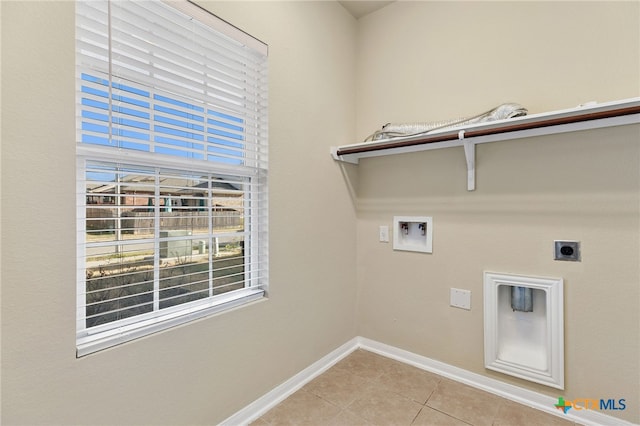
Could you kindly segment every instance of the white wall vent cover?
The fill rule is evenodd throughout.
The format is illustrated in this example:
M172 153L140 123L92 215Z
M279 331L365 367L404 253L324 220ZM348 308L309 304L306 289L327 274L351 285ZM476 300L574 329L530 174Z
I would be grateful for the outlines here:
M544 278L484 272L484 336L485 368L559 389L564 389L564 343L563 320L563 280L559 278ZM529 296L534 308L530 311L518 310L517 300L512 300L512 287L530 289Z

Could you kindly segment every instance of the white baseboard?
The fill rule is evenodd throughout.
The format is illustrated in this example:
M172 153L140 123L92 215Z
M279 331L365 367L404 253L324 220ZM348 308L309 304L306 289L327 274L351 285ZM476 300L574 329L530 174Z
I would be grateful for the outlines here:
M638 426L633 423L609 416L595 410L570 410L566 415L554 407L558 399L519 387L438 361L391 346L362 337L357 337L358 347L442 376L536 409L567 420L577 422L586 426Z
M339 347L264 395L220 423L220 425L233 426L247 425L254 421L312 380L327 370L342 359L358 348L358 338L354 338Z
M221 425L233 426L244 425L251 423L313 379L355 350L361 348L442 376L550 414L561 418L588 426L639 426L633 423L618 419L593 410L570 410L566 415L555 408L557 399L472 372L363 337L355 337L277 387L222 422Z

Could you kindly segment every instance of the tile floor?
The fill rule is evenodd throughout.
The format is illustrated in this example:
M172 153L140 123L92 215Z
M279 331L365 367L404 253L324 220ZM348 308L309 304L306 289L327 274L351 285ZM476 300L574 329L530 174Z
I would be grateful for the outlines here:
M527 407L405 364L362 350L356 350L254 422L253 426L280 425L400 425L481 426L485 425L504 426L575 426L573 422Z

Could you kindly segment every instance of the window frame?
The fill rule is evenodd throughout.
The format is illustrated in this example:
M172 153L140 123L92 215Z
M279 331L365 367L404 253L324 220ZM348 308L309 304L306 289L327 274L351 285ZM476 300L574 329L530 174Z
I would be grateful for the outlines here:
M76 106L78 126L78 137L76 147L77 241L76 308L76 353L79 357L179 325L266 298L268 283L268 163L265 152L245 156L241 165L218 163L204 159L191 159L152 152L146 152L82 143L82 112L80 87L76 88ZM259 186L265 190L247 190L244 195L249 215L248 223L244 224L244 239L248 255L244 259L244 288L159 309L87 328L86 323L87 302L85 296L87 283L86 270L86 219L88 205L86 195L86 170L88 162L94 162L179 171L236 176L248 179L250 189ZM207 20L207 24L214 30L243 41L247 47L264 49L266 57L266 45L188 1L171 1L170 6L194 19ZM266 150L267 125L265 123L259 149ZM79 82L86 69L76 64L76 75ZM154 233L154 257L160 256L157 247L158 234ZM267 117L266 99L260 116ZM210 227L208 238L212 237L214 230ZM246 285L256 281L256 285Z

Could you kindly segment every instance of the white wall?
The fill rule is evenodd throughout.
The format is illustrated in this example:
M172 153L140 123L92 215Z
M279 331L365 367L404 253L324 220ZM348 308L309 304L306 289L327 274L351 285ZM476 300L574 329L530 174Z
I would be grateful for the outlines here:
M329 146L355 138L355 20L334 2L294 3L200 2L223 18L270 44L270 152L271 284L269 299L79 359L75 357L75 205L74 2L2 2L2 21L2 424L215 424L355 336L355 212L338 168L328 154Z
M625 411L607 413L640 423L640 364L640 267L640 125L479 145L476 160L477 191L466 192L466 164L462 147L368 159L349 169L358 179L358 334L475 372L558 397L573 398L625 398L629 403ZM590 100L605 101L640 96L640 2L397 2L361 19L358 32L357 133L360 140L387 122L433 121L477 114L503 102L520 102L533 113L568 108ZM483 369L483 271L565 278L565 352L566 388L563 392ZM391 225L394 215L433 215L433 254L394 252L390 244L378 243L378 225ZM579 264L552 260L554 239L573 239L582 241L583 259ZM472 311L449 307L450 287L472 290Z

